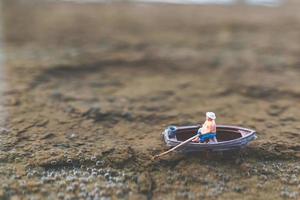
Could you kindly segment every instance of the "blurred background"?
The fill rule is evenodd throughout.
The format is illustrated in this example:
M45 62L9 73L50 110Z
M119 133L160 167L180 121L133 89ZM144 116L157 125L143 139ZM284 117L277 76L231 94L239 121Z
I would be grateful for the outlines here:
M0 199L173 199L268 199L299 198L300 170L298 164L300 153L299 139L300 95L300 1L294 0L115 0L0 0L0 176L4 182L0 184ZM159 135L169 124L186 125L204 123L206 110L217 113L217 124L229 124L252 128L258 131L258 138L239 156L205 158L201 155L190 155L174 154L159 162L151 162L151 156L166 149Z

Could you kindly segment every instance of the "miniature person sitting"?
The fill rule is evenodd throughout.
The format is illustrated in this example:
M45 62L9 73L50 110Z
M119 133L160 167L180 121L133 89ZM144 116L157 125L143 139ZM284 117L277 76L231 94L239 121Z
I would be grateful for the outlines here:
M202 127L198 129L198 130L197 134L200 135L193 140L193 142L199 142L203 143L207 141L208 139L208 141L213 143L217 143L216 134L216 125L215 121L216 117L215 113L211 112L207 112L206 115L206 120Z

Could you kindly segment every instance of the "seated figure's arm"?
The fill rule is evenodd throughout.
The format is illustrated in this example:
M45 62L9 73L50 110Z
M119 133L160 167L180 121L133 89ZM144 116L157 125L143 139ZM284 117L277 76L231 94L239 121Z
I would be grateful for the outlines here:
M201 135L202 131L202 127L198 129L197 134L200 135Z
M192 142L198 142L199 141L199 137L197 137L193 139Z

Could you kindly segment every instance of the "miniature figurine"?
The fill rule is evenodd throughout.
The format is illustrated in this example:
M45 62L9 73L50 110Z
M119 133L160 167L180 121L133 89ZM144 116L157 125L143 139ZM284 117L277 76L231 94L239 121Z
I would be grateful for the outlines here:
M182 152L215 151L239 150L246 146L250 142L257 138L255 130L250 129L237 126L221 125L216 126L215 120L217 116L212 112L206 112L206 120L202 127L198 125L190 126L170 126L163 131L162 135L165 142L168 147L172 147L170 149L157 155L152 158L156 159L165 155L178 149ZM208 139L209 143L205 143Z
M195 142L199 142L203 143L207 141L208 141L211 143L217 143L216 134L216 125L215 121L216 117L215 113L211 112L206 112L206 120L202 127L198 129L197 134L200 135L191 141Z

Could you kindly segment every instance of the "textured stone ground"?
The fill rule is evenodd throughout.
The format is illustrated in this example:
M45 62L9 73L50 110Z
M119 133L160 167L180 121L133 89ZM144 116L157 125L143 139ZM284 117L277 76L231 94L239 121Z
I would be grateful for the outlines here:
M3 79L0 84L5 85L1 98L2 105L1 118L0 176L2 180L0 187L0 199L42 198L55 199L212 199L265 199L300 198L299 166L300 148L299 142L300 78L299 58L300 52L300 18L297 1L278 8L231 6L179 6L131 4L85 4L2 1L5 63L1 70ZM152 161L151 156L166 149L160 137L161 131L170 124L183 125L202 123L205 111L216 111L218 118L216 123L239 125L256 129L259 138L241 153L214 154L208 158L203 154L171 154L158 161Z

